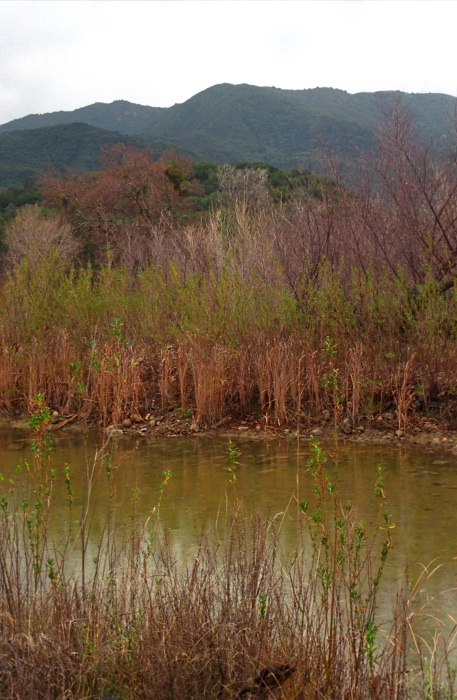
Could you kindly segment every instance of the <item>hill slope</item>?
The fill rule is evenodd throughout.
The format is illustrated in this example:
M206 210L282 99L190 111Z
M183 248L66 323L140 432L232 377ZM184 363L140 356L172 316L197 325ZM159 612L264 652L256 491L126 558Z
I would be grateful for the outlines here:
M301 166L318 170L322 152L329 151L348 164L361 153L371 150L375 144L375 130L383 117L397 101L408 108L424 140L445 141L454 123L457 98L439 94L409 94L398 92L383 92L350 94L344 91L330 88L292 90L244 85L219 84L204 90L183 103L165 109L138 105L121 100L108 104L98 103L72 111L28 116L0 126L0 151L10 142L2 140L20 130L36 129L79 122L107 131L114 131L130 137L139 137L145 142L167 143L180 150L190 152L198 159L218 162L241 161L265 161L282 168ZM16 167L21 170L21 163L17 160Z
M49 168L64 174L68 169L80 172L99 169L101 165L102 147L121 143L138 148L152 147L155 153L160 153L170 147L164 144L151 143L150 140L126 136L112 131L100 129L84 123L73 123L23 130L0 133L0 186L4 187L21 184L33 180Z
M78 122L88 124L101 129L110 130L133 136L146 132L151 126L165 117L168 108L157 108L134 104L123 100L118 100L110 104L99 103L69 111L60 111L52 113L29 115L9 122L0 126L0 133L19 130L33 129L61 124L69 124Z
M261 160L283 168L302 166L312 168L318 167L323 152L327 150L336 154L344 161L353 160L355 153L374 148L376 127L397 102L407 107L424 140L441 139L453 126L457 99L448 95L426 94L411 95L397 92L363 93L352 95L344 91L328 88L317 88L303 91L223 84L205 90L182 104L169 108L166 118L151 125L145 135L173 142L178 147L190 148L202 157L221 162L229 160Z

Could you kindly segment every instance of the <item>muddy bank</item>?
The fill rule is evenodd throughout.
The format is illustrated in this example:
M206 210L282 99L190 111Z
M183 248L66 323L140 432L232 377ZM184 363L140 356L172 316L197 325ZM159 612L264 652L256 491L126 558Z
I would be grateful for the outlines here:
M52 432L61 430L76 433L99 431L104 433L105 437L119 438L125 435L134 435L154 437L217 436L226 435L228 439L245 440L308 440L312 436L324 440L334 440L359 443L422 447L428 451L457 453L457 432L432 417L417 418L406 426L400 427L394 414L388 413L376 416L363 417L354 425L347 418L335 423L331 417L325 416L318 420L309 420L300 424L280 426L266 423L264 416L249 415L243 418L228 416L210 426L200 424L191 413L180 408L171 408L167 410L159 409L143 416L135 413L122 421L108 425L99 425L87 424L76 415L64 416L54 412L47 429ZM22 429L29 429L28 416L22 416L18 419L0 418L0 426Z

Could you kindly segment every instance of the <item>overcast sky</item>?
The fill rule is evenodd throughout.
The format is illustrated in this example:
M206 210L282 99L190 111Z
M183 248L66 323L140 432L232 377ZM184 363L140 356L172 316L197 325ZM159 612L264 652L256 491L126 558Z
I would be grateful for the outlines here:
M354 92L398 89L407 92L441 92L457 96L455 37L457 22L457 2L449 0L153 0L0 0L0 124L28 114L73 109L97 102L109 102L120 99L151 106L172 106L213 85L224 82L293 89L332 87Z

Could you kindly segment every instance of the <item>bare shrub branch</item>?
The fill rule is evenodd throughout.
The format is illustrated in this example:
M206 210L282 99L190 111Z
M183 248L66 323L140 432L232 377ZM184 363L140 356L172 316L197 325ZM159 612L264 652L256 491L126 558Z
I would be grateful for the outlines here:
M56 215L44 216L37 205L29 205L22 208L17 215L6 227L6 237L8 249L5 260L10 267L20 262L24 257L28 258L31 267L35 267L41 258L54 249L61 259L66 259L70 262L76 258L80 251L80 245L74 234L70 225L62 220L61 216Z

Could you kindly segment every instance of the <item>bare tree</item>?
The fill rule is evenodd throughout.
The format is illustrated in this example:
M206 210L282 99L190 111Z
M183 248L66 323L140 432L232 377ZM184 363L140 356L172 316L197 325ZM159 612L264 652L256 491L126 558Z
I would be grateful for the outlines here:
M268 209L270 205L268 175L267 170L250 168L240 169L232 165L223 165L218 170L218 178L219 196L218 200L221 222L227 241L239 236L249 233L258 214Z
M221 193L220 202L222 204L241 207L244 210L253 213L265 207L269 201L269 196L268 191L269 187L268 176L268 171L260 168L255 169L251 168L240 169L232 165L227 164L222 166L218 170L218 186Z
M44 216L38 205L27 205L20 210L17 215L6 227L6 240L8 248L5 258L6 266L12 266L27 257L32 268L51 250L57 251L60 259L65 259L71 262L77 257L80 251L80 244L74 234L70 225L63 221L61 217L56 215Z
M396 106L381 127L379 134L379 157L375 165L379 180L378 194L365 211L364 222L371 237L376 251L381 255L392 272L397 271L399 264L413 283L421 283L428 273L439 283L443 291L454 286L457 273L457 160L454 153L444 155L433 148L433 144L419 146L420 140L414 129L412 119L404 108Z

